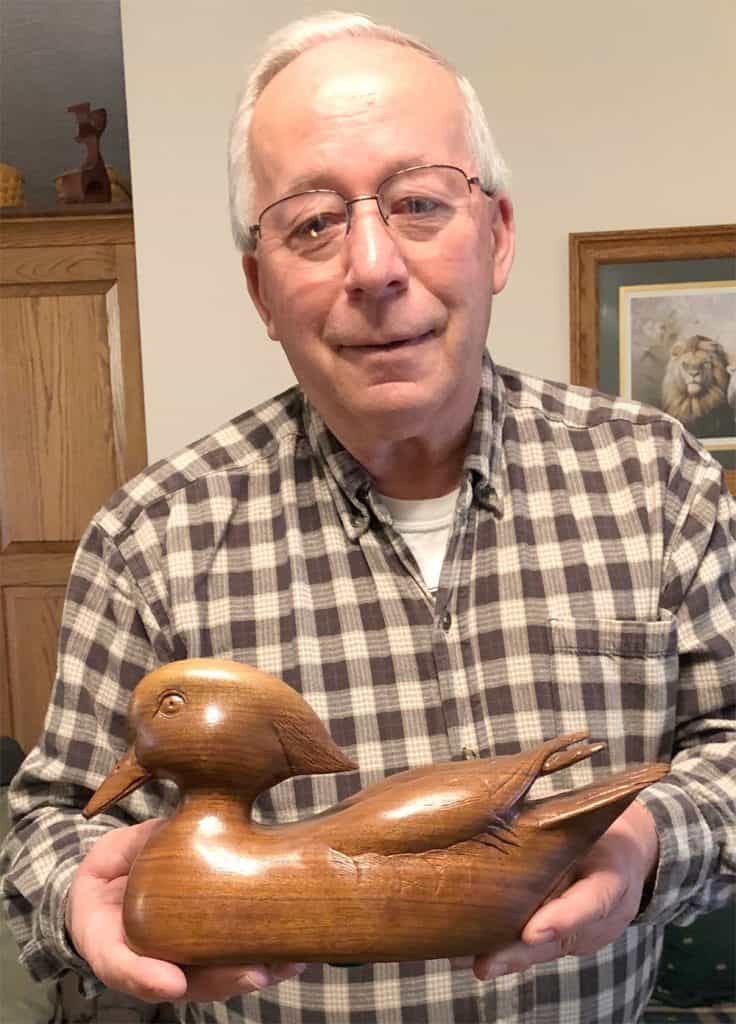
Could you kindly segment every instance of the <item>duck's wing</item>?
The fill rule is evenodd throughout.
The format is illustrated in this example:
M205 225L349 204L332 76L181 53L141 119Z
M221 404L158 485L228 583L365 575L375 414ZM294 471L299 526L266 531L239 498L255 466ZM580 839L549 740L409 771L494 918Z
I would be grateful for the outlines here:
M667 763L655 763L614 774L603 780L580 789L552 796L526 805L523 812L523 823L542 829L551 829L565 823L608 807L612 809L611 822L640 791L664 777L671 770Z
M364 789L316 816L286 827L296 832L302 831L343 854L350 856L369 853L388 855L440 849L452 844L461 833L467 839L475 832L486 827L489 800L487 780L478 768L479 762L449 762L430 765L397 774Z
M335 807L310 824L320 833L320 839L344 854L374 853L381 854L415 853L443 849L471 839L511 840L510 823L517 813L519 804L539 774L572 764L599 749L599 744L590 744L568 751L562 749L584 738L585 734L576 733L548 741L529 751L495 758L433 764L405 771L369 787Z

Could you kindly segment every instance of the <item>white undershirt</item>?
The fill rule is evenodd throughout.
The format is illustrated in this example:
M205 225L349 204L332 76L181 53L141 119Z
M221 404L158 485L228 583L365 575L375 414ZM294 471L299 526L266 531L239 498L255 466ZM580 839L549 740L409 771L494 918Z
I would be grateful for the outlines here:
M459 489L437 498L417 500L400 499L376 495L390 513L396 530L401 534L416 560L429 590L433 592L437 591Z

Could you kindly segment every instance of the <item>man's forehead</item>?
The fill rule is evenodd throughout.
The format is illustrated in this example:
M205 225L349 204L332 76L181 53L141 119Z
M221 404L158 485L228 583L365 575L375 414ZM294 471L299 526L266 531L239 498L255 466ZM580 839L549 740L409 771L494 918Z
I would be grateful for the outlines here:
M366 149L389 141L385 118L405 114L407 135L418 135L416 140L406 137L407 153L397 161L397 167L436 160L435 146L425 140L435 134L432 125L443 135L465 134L462 100L454 75L418 50L382 40L347 38L319 44L298 57L269 82L255 106L251 126L251 157L254 171L270 176L278 165L292 185L314 185L312 171L294 167L294 156L310 154L309 164L320 165L320 146L329 149L335 139L344 139Z
M261 122L273 123L274 118L287 117L290 110L307 106L312 113L324 119L359 116L390 95L416 95L418 89L431 89L433 95L451 106L461 101L453 73L417 49L381 39L348 37L323 42L307 50L275 75L267 85L255 105L252 121L257 129Z

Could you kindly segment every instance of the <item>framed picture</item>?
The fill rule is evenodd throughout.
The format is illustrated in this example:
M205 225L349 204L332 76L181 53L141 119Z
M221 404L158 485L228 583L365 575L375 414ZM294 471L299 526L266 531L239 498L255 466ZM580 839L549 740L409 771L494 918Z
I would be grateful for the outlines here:
M731 491L736 494L736 224L693 227L570 234L571 382L651 404L678 418L723 465Z

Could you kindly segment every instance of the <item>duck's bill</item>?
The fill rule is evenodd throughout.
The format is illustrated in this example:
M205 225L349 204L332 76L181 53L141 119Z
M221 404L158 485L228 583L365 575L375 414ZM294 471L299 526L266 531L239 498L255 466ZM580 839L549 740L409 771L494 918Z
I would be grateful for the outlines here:
M117 763L110 774L103 782L91 798L82 812L84 817L88 819L105 810L132 792L153 776L139 763L132 748Z

